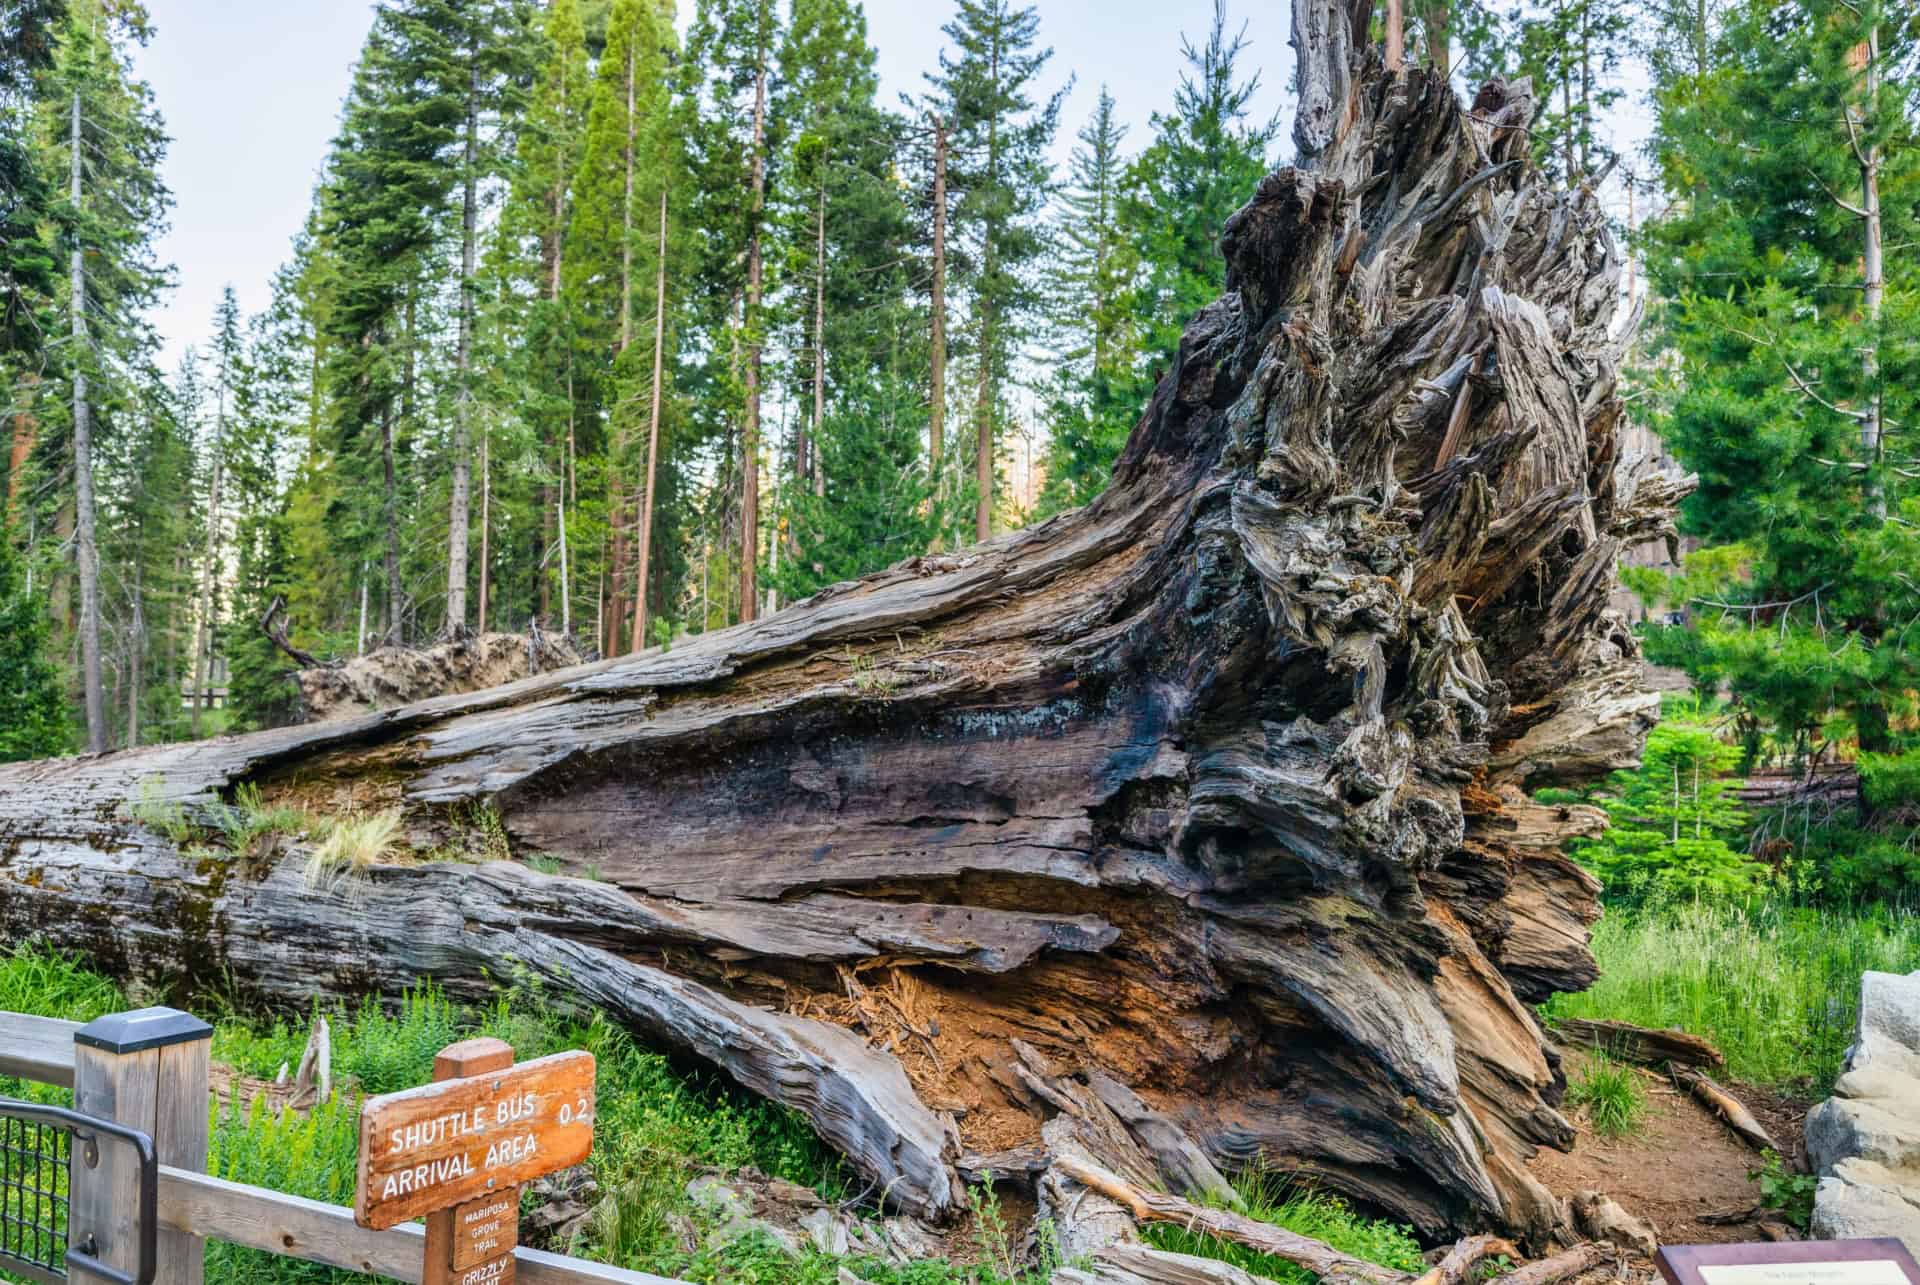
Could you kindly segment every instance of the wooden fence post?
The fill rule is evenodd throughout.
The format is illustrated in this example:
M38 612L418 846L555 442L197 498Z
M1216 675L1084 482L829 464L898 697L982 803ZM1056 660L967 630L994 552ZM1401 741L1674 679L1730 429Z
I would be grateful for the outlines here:
M190 1015L170 1008L150 1008L103 1017L74 1032L74 1109L149 1134L160 1164L203 1173L208 1145L210 1025ZM105 1265L133 1272L138 1266L139 1229L136 1224L139 1160L131 1148L102 1138L96 1168L75 1167L69 1216L69 1242L77 1244L92 1236L97 1257ZM172 1285L203 1285L204 1240L163 1226L158 1229L156 1281Z
M496 1038L482 1037L449 1045L436 1055L432 1078L437 1082L511 1069L514 1063L514 1052L511 1046ZM456 1279L454 1260L457 1209L450 1208L428 1214L425 1220L425 1243L422 1285L453 1285ZM515 1188L499 1195L509 1197L517 1234L519 1191ZM494 1278L504 1282L513 1280L513 1262L508 1258L505 1276Z

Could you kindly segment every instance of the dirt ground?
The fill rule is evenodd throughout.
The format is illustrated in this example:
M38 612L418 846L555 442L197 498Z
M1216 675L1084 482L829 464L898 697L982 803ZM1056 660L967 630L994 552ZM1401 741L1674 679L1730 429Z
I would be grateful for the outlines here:
M1713 1114L1658 1073L1641 1072L1648 1108L1645 1126L1633 1137L1614 1141L1593 1135L1580 1112L1568 1113L1582 1132L1571 1155L1544 1149L1528 1167L1554 1193L1563 1197L1592 1188L1612 1197L1629 1212L1653 1222L1663 1244L1715 1243L1763 1239L1754 1223L1719 1226L1698 1222L1702 1215L1749 1209L1759 1201L1758 1185L1746 1176L1761 1163L1758 1155L1733 1135ZM1792 1159L1798 1150L1807 1106L1734 1081L1724 1085L1749 1107ZM1570 1079L1584 1070L1584 1055L1571 1049L1564 1054Z

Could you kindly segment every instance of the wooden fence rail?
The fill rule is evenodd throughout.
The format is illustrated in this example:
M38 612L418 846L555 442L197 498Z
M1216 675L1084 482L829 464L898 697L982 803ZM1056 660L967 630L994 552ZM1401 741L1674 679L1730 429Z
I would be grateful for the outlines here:
M146 1010L86 1024L0 1012L0 1075L76 1088L76 1108L150 1132L160 1155L157 1213L161 1234L158 1285L200 1285L205 1241L214 1240L417 1285L422 1281L424 1230L416 1224L376 1231L356 1224L350 1209L220 1179L203 1173L209 1101L206 1053L210 1031L173 1010ZM102 1244L108 1264L128 1267L135 1234L110 1187L125 1177L105 1164L97 1174L76 1167L69 1229L77 1237L83 1224ZM687 1285L680 1281L521 1247L514 1252L517 1285ZM82 1282L88 1275L76 1266L71 1277Z

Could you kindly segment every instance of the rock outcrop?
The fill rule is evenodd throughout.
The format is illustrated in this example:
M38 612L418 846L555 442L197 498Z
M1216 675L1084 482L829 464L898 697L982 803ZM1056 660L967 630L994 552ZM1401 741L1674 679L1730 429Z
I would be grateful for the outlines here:
M1920 970L1905 976L1868 971L1863 977L1858 1033L1832 1097L1817 1106L1805 1121L1808 1161L1820 1178L1811 1230L1820 1238L1837 1239L1896 1236L1920 1257Z

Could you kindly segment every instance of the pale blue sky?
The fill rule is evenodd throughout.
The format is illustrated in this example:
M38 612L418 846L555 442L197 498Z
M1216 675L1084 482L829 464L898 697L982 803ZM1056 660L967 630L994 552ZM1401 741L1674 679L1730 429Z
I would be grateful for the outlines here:
M160 255L176 266L178 286L154 319L165 342L164 366L171 368L185 344L201 342L223 285L234 284L244 311L255 312L268 302L270 279L302 222L373 8L366 0L148 0L157 34L137 56L138 71L151 83L172 140L164 172L177 204ZM1132 129L1128 146L1145 144L1150 113L1169 104L1180 73L1179 41L1183 30L1203 38L1212 0L1038 0L1043 37L1054 49L1050 88L1076 75L1079 84L1066 102L1058 151L1061 161L1106 81ZM920 90L922 71L933 67L953 0L866 0L871 40L878 50L885 99ZM1263 73L1258 106L1262 116L1290 108L1291 51L1287 43L1290 7L1279 0L1228 0L1232 19L1247 23L1247 66Z

